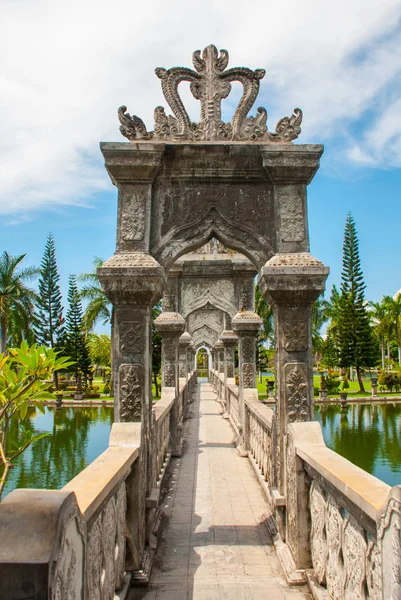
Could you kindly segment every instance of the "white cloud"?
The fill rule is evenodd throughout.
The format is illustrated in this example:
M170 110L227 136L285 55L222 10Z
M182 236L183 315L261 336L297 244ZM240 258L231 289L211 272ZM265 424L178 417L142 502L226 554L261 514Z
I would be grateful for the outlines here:
M72 0L67 3L60 0L28 2L4 0L2 4L0 39L0 212L24 214L37 207L87 203L95 193L110 187L98 147L99 140L120 140L116 110L122 103L152 126L154 106L165 104L154 70L155 66L191 65L191 52L212 43L229 50L231 67L240 64L267 69L258 103L267 106L271 130L279 118L298 106L304 109L304 142L335 140L342 145L346 158L358 165L382 165L401 164L398 117L401 99L397 78L401 76L401 35L398 27L401 11L400 0L338 0L335 4L318 0L284 0L268 3L258 0L245 6L241 0L218 2L205 0L200 6L179 0L169 4L159 1L120 0L117 5L103 0ZM362 120L368 110L370 120Z

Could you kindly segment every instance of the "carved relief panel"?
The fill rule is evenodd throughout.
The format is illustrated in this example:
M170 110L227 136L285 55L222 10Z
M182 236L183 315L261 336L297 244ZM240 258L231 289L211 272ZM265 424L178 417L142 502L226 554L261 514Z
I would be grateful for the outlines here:
M150 186L147 184L126 184L120 186L119 193L119 206L120 216L119 225L118 250L135 250L143 252L147 250L144 243L148 216L148 211L147 207L150 195Z
M310 406L306 364L297 362L295 363L287 363L284 367L285 386L286 410L288 422L303 421L310 420L311 407Z
M119 368L118 376L119 378L120 400L120 420L125 422L142 421L142 403L144 380L144 369L142 365L136 364L122 364Z

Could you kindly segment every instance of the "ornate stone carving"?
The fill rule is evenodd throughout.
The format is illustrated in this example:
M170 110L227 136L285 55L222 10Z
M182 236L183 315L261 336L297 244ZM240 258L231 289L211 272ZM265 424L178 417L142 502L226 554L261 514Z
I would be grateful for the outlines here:
M165 337L163 338L162 345L163 343L164 360L171 361L175 361L176 357L176 343L173 338Z
M234 377L234 366L232 362L227 362L226 369L227 367L227 377L232 378Z
M61 538L58 542L58 555L53 557L53 562L54 573L51 579L51 586L49 598L52 600L74 600L79 597L83 597L84 591L84 574L83 570L87 532L86 531L85 523L81 521L76 504L73 504L65 513Z
M286 463L286 495L287 501L286 522L287 542L290 548L292 554L296 562L298 561L298 555L297 532L298 527L297 510L297 492L296 469L296 458L294 444L291 436L287 436Z
M171 364L167 364L163 366L164 378L164 385L167 387L174 387L175 385L175 372L173 367Z
M120 420L126 422L141 421L142 417L143 374L143 367L140 365L136 365L122 364L119 369L120 406Z
M114 594L116 586L115 569L116 532L116 517L115 500L113 496L108 502L102 513L103 529L103 534L102 538L103 544L103 562L102 585L102 600L114 600Z
M101 578L102 570L103 552L102 529L102 525L101 514L92 525L88 534L87 557L86 574L89 597L95 600L101 600Z
M301 193L297 193L292 190L291 194L280 196L280 209L281 231L282 240L291 242L296 241L302 241L305 236L305 230L304 213L303 200Z
M327 571L327 587L330 599L331 598L340 600L343 596L344 570L344 565L342 555L342 534L343 520L338 503L330 496L327 505L327 519L326 523L328 548Z
M288 422L301 421L305 421L310 419L310 410L308 396L306 373L306 367L304 363L288 363L284 366L286 393Z
M307 323L304 321L284 321L284 346L286 351L291 352L297 352L306 351L308 347L308 334Z
M123 189L122 210L121 221L120 225L121 237L124 241L130 242L143 240L145 229L146 197L149 191L147 190L138 191L138 186L125 186Z
M347 597L356 598L364 598L365 596L363 587L365 579L365 569L366 543L364 537L364 531L353 516L348 515L344 523L343 536L343 554L345 571L346 575L345 580L345 588Z
M216 140L232 141L237 140L289 143L298 137L301 131L302 113L301 109L294 109L294 114L290 117L285 117L278 122L274 134L267 130L267 111L259 106L256 116L247 116L255 102L259 91L260 81L265 75L265 69L252 70L244 67L237 67L226 70L229 58L227 50L221 50L219 54L215 46L209 45L202 53L198 50L193 53L193 63L195 70L183 67L174 67L170 69L156 68L155 72L161 83L163 93L174 115L166 115L164 108L159 106L155 110L155 128L153 132L147 132L145 125L139 117L129 115L126 106L121 106L118 111L121 133L131 141L155 139L166 140L189 140L193 141ZM243 87L243 93L231 123L224 123L221 118L221 102L229 95L233 81L239 81ZM199 123L191 122L178 91L178 86L183 81L190 82L190 89L194 97L201 102L201 119Z
M255 386L255 372L254 365L250 363L245 363L242 365L243 383L243 387L246 388L254 388Z
M116 584L116 589L120 589L123 582L123 577L125 570L125 539L126 521L127 501L125 481L123 482L119 488L115 497L116 511L116 541L115 562Z
M388 566L383 571L383 598L393 598L398 600L401 596L401 495L400 486L391 488L391 496L382 515L378 532L378 538L383 564Z
M135 354L140 354L144 348L144 338L142 330L143 324L139 322L125 321L120 324L119 330L120 344L120 351L125 356L129 356Z
M246 337L241 340L241 357L244 362L249 362L254 361L255 353L255 338L253 337Z
M323 490L314 480L310 490L311 533L311 553L314 572L320 584L325 584L326 580L327 548L327 541L325 524L326 518L326 501Z

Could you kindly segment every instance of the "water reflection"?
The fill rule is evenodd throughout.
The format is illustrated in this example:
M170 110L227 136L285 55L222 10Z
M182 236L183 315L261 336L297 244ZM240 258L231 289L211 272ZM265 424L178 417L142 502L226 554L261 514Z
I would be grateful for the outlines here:
M67 407L57 410L52 407L46 407L44 415L34 408L30 408L25 420L26 428L38 432L49 431L52 435L37 442L15 461L15 465L10 474L5 492L7 493L15 488L34 488L59 489L83 469L107 448L111 425L113 421L113 408L100 406L79 408ZM10 427L10 439L18 439L18 419L14 418Z
M315 418L321 423L326 444L335 451L363 469L381 479L392 486L401 483L401 449L400 442L401 412L401 405L385 404L350 404L343 408L339 405L315 406Z

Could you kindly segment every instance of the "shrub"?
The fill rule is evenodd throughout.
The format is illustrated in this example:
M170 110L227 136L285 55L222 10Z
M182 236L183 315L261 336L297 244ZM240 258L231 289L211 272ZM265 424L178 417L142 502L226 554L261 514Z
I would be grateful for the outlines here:
M326 385L327 395L334 395L339 394L340 386L340 381L338 377L334 375L327 375L326 380Z

